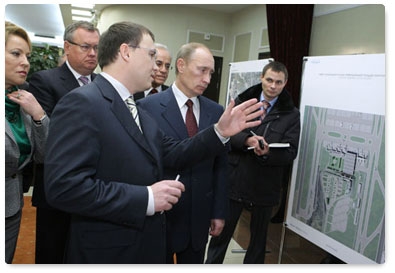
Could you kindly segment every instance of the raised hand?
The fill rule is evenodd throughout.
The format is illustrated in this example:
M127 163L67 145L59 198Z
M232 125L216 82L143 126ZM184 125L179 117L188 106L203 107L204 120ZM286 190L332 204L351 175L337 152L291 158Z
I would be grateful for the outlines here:
M43 117L45 113L43 109L34 96L29 92L25 90L20 89L11 93L7 94L7 97L12 101L18 104L23 108L25 112L31 116L35 120L39 120Z
M263 111L259 109L264 105L260 102L257 102L257 99L251 99L240 104L236 106L234 100L232 99L217 123L216 128L220 134L224 137L229 137L234 135L238 133L247 128L258 126L261 122L261 119L255 120L254 119L262 115Z

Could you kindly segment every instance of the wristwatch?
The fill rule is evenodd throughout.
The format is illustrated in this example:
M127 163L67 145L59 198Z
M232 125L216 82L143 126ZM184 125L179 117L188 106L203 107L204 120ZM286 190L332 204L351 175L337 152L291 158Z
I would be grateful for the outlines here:
M40 120L36 120L32 119L35 124L38 125L42 125L42 121L48 116L44 113L44 114L41 118Z

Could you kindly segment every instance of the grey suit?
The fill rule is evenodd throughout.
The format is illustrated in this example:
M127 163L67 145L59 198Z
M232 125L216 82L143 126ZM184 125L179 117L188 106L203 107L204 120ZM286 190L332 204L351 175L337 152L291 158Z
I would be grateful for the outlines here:
M19 166L20 151L8 121L5 121L5 207L6 229L6 261L9 262L12 258L15 247L14 243L8 244L11 240L15 240L15 245L16 243L17 236L10 236L8 227L7 220L16 215L22 210L23 204L23 189L22 185L23 179L22 171L27 164L33 160L38 162L42 162L44 158L44 149L49 127L49 118L44 118L42 125L39 126L32 124L31 116L21 110L21 115L23 119L28 138L29 138L31 146L31 152L27 159ZM20 221L20 214L17 220L16 218L16 222Z

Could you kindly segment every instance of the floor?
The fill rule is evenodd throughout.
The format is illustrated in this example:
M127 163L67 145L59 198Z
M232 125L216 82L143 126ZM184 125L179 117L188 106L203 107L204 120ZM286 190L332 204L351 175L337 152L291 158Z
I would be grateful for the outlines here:
M326 257L326 252L289 230L283 228L283 224L273 224L271 223L269 227L266 264L319 264L322 259ZM35 208L31 206L31 197L28 193L25 197L25 205L23 210L21 228L13 264L34 264L35 227ZM249 212L243 212L234 234L234 238L230 244L223 264L243 264L244 252L248 245L249 237L248 222L249 224ZM282 255L279 257L281 242L281 235L285 232Z
M267 253L265 259L265 264L320 264L321 262L327 255L325 251L306 240L288 229L284 229L282 223L276 224L270 223L269 228L267 242ZM233 239L228 248L224 263L225 264L243 264L244 253L243 249L247 249L249 241L249 222L250 216L249 212L245 211L242 214L233 236ZM284 231L284 241L281 245L281 238ZM283 244L282 255L279 255L281 246Z
M35 221L36 209L31 204L31 191L25 195L24 200L24 207L22 213L22 217L20 231L18 238L16 250L13 261L13 264L34 264L35 258Z

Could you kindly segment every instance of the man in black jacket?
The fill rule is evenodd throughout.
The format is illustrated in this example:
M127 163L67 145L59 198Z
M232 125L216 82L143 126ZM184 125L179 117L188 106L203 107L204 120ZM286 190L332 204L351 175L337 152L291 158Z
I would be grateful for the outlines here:
M52 69L40 71L32 74L30 81L29 90L37 99L50 118L54 109L60 99L72 90L85 84L81 79L81 76L87 77L88 82L93 80L97 74L93 73L97 65L97 48L100 37L100 32L92 23L84 21L77 21L66 27L64 34L64 47L66 58L65 62L60 66ZM47 199L44 193L44 164L36 164L34 187L32 201L32 205L36 207L36 237L35 260L35 264L58 264L63 262L65 246L69 230L70 215L67 213L54 208L47 203Z
M273 207L279 203L282 181L286 168L290 165L297 155L300 131L300 111L295 107L291 97L284 88L287 82L288 74L286 67L281 62L271 62L263 68L261 76L261 84L254 85L246 90L237 97L236 105L251 98L256 98L267 103L266 114L262 117L262 123L257 127L243 131L231 138L231 150L229 157L230 189L229 193L230 203L230 218L226 220L225 226L220 236L211 238L208 250L206 263L222 263L229 243L243 209L251 210L251 219L250 230L251 234L250 241L243 263L256 264L264 263L266 248L267 231L271 216ZM272 143L289 143L289 147L275 148L268 147Z

